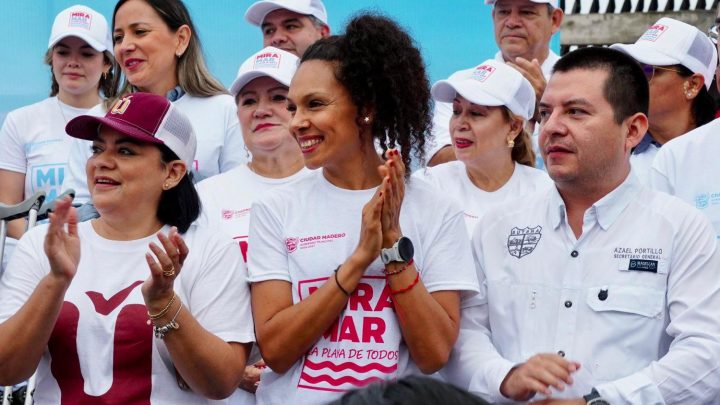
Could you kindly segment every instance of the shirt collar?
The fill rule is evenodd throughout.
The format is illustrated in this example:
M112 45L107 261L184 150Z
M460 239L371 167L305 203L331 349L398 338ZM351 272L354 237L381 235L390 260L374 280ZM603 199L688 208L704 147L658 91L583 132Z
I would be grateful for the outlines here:
M605 231L610 227L639 191L642 186L640 182L635 175L631 171L625 180L616 188L595 203L587 210L597 218L598 223ZM556 229L566 220L566 207L564 201L556 187L552 188L548 213L551 225Z
M639 144L633 149L632 154L637 155L646 152L652 145L659 149L662 145L656 141L654 139L650 133L647 131L645 135Z
M165 96L168 101L173 102L174 102L181 98L186 93L179 85L167 92ZM133 92L138 92L141 90L137 89L134 85L132 88Z

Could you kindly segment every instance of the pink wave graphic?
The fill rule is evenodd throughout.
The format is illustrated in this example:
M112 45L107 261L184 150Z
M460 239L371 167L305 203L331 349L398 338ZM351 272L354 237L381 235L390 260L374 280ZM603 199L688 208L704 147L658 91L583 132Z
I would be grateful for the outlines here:
M305 364L307 368L314 370L329 369L335 372L350 370L360 373L365 373L373 371L378 371L387 374L389 374L397 370L397 364L390 366L385 366L379 363L371 363L364 366L349 362L338 364L333 363L329 361L324 361L316 363L306 359Z
M301 375L301 379L313 384L326 383L333 386L340 386L344 384L351 384L360 387L367 385L373 382L379 381L383 381L383 379L377 377L373 377L365 379L359 379L349 376L344 376L337 379L331 377L326 375L312 376L304 372Z

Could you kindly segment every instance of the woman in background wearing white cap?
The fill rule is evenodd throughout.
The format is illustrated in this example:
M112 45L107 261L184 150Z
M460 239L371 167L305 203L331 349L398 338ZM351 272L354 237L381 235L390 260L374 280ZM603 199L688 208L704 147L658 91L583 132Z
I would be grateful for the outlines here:
M290 133L288 126L292 116L287 109L288 87L296 69L298 59L295 55L273 47L267 47L250 57L241 65L236 79L229 90L236 98L239 119L245 143L252 156L251 161L232 170L202 181L197 186L202 203L202 214L200 220L213 229L221 230L239 243L245 258L248 250L247 239L252 204L272 189L292 184L311 173L305 166L303 156L297 143ZM259 351L253 349L241 388L254 393L263 365Z
M188 11L181 0L158 1L142 0L119 0L113 12L112 31L115 55L125 77L125 83L120 94L137 91L148 92L166 97L188 116L198 136L198 150L191 169L196 173L196 181L231 169L247 160L233 100L221 83L211 75L205 64L200 41ZM70 183L76 190L76 201L87 202L89 197L84 183L83 168L90 154L88 142L76 141L72 147L83 152L72 155L70 163Z
M0 203L15 204L41 190L47 191L47 201L53 199L63 191L71 140L65 133L65 126L69 120L86 113L92 108L100 104L104 97L112 98L116 95L119 70L111 53L112 45L107 21L101 14L85 6L77 5L61 11L55 18L44 61L50 66L52 84L49 98L34 104L13 111L8 114L0 131ZM25 221L19 220L8 225L9 244L14 245L14 241L24 233ZM7 250L4 259L10 259Z
M545 172L534 168L535 158L530 137L525 127L526 122L532 117L535 105L535 94L530 82L512 67L494 60L488 60L474 68L456 72L447 79L437 82L432 88L432 96L437 101L453 104L453 113L449 125L452 144L458 161L446 163L419 172L415 175L427 178L450 197L455 199L464 209L467 229L470 235L482 215L492 206L551 186L552 182Z
M473 294L478 288L461 210L424 181L407 181L406 167L421 156L430 122L430 91L421 55L409 35L394 22L381 16L361 15L351 19L343 35L318 40L303 55L288 94L288 108L293 114L289 129L301 147L306 167L317 170L290 186L274 189L253 205L250 223L248 264L258 345L270 370L263 374L257 393L258 404L322 404L340 397L342 393L381 380L393 380L410 374L433 373L446 363L458 334L460 297ZM385 151L386 161L377 154L373 143L377 140ZM397 151L417 151L414 157Z
M610 47L628 53L641 64L648 80L650 89L649 122L649 132L631 153L631 162L633 171L643 183L648 184L652 162L660 147L667 142L713 120L716 112L715 102L708 92L712 83L718 62L716 47L705 34L693 26L671 18L664 17L651 26L633 45L615 44Z
M14 383L29 376L38 367L35 403L198 404L228 397L238 386L254 336L244 264L236 244L212 231L191 224L199 216L200 202L188 170L195 156L196 140L190 121L164 97L137 92L120 99L104 117L84 115L71 120L66 131L72 136L93 141L93 153L86 166L86 175L100 218L80 224L68 198L58 203L49 225L36 226L20 241L0 287L0 384Z

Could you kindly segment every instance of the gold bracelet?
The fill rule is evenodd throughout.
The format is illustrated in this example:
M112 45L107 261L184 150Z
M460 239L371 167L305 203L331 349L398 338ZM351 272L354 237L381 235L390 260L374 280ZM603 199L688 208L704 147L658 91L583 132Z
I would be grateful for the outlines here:
M159 312L156 314L151 314L150 311L147 312L148 316L151 320L155 320L160 318L167 314L167 313L174 302L176 298L176 294L174 293L173 292L173 296L166 306Z

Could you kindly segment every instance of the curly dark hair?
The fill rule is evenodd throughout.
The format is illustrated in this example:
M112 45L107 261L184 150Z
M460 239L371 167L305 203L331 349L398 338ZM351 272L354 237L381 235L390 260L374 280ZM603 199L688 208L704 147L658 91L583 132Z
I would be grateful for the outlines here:
M409 169L413 156L423 164L425 139L432 126L430 87L421 53L411 37L394 21L387 17L372 13L362 13L353 17L346 27L345 34L321 39L308 48L302 57L300 63L311 60L337 62L336 78L348 90L359 114L370 109L374 112L372 135L378 139L383 151L398 146L403 151L402 160Z

